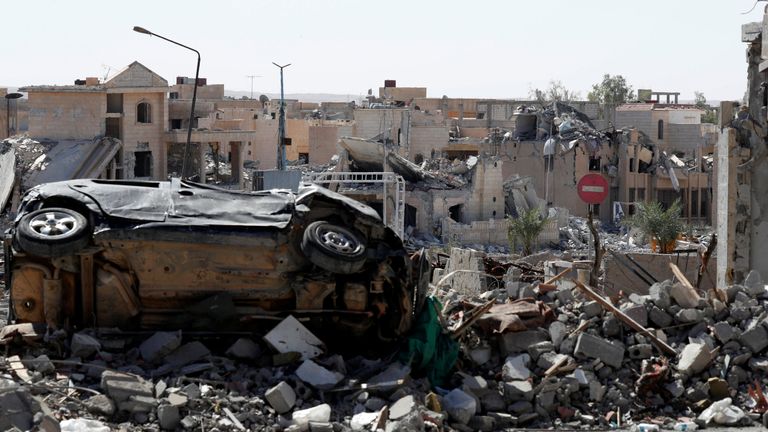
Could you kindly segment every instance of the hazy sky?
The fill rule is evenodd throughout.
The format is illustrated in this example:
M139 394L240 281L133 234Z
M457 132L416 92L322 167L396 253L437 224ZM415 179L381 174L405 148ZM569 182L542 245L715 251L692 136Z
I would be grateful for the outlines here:
M513 98L527 96L531 87L547 88L549 80L558 80L583 96L606 73L623 75L634 88L651 88L658 91L680 91L682 99L692 99L694 90L702 91L709 100L742 99L746 81L745 44L740 41L741 24L761 19L766 3L762 1L747 15L755 0L649 0L637 1L593 0L505 1L348 0L300 1L296 0L204 1L131 0L126 2L29 0L4 2L1 25L3 45L0 85L72 84L75 79L90 76L104 76L108 68L121 69L136 59L172 83L176 76L194 76L195 54L167 42L131 31L137 25L200 50L202 57L200 75L212 83L224 83L227 90L250 91L251 81L246 75L262 75L254 80L254 92L279 93L279 72L272 62L293 64L285 72L286 93L338 93L355 97L383 85L385 79L396 79L399 86L427 87L429 97Z

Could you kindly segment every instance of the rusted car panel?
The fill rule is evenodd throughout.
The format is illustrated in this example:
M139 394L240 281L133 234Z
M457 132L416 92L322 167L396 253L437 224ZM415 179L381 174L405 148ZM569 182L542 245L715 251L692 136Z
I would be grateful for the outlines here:
M83 326L115 326L123 328L193 327L211 319L237 326L292 315L308 317L310 325L359 336L373 333L384 339L395 338L407 331L426 287L424 257L407 255L400 239L381 220L375 209L315 185L303 185L296 194L287 191L233 192L181 181L159 182L74 180L41 185L26 193L17 218L5 241L12 314L18 322L46 322L50 327ZM200 313L212 315L202 320Z

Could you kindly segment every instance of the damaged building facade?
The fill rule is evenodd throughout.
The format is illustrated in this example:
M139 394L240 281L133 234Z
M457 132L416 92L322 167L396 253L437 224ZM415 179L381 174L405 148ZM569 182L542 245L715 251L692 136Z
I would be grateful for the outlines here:
M768 262L764 259L768 246L764 240L768 231L768 159L768 122L765 83L768 79L768 46L765 42L768 26L768 14L764 14L762 22L745 24L742 28L742 41L747 44L747 94L746 106L733 102L722 102L720 120L722 132L717 143L716 159L717 175L717 203L718 254L717 281L719 287L743 280L751 269L764 274L768 273Z

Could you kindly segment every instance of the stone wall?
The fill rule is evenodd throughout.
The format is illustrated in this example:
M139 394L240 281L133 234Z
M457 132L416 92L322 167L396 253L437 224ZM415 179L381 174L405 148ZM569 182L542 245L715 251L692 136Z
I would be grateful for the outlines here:
M55 140L62 139L91 139L105 133L106 125L105 119L106 107L106 94L100 90L92 92L29 92L29 136L34 139L46 138Z
M632 253L623 255L629 256L660 282L674 277L668 263L674 263L695 287L700 262L697 253L681 254ZM644 282L630 270L621 265L612 255L608 254L604 257L603 266L605 273L604 278L606 293L613 296L621 290L626 294L635 293L641 295L648 295L649 285ZM714 255L709 261L707 271L703 277L700 289L705 292L715 286L717 267L717 259ZM650 280L642 271L636 270L646 278ZM636 267L625 258L630 266Z

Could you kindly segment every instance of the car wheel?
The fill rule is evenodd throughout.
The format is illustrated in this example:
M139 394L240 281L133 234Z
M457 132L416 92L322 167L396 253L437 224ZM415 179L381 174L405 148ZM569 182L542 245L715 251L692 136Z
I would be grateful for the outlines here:
M362 269L366 259L366 250L360 235L349 229L323 221L312 222L305 230L302 239L301 250L311 263L331 272L345 274L355 273Z
M19 222L17 233L17 240L19 245L24 252L43 257L51 258L74 254L84 248L90 242L90 231L87 219L77 211L65 208L47 208L37 210L23 216Z

